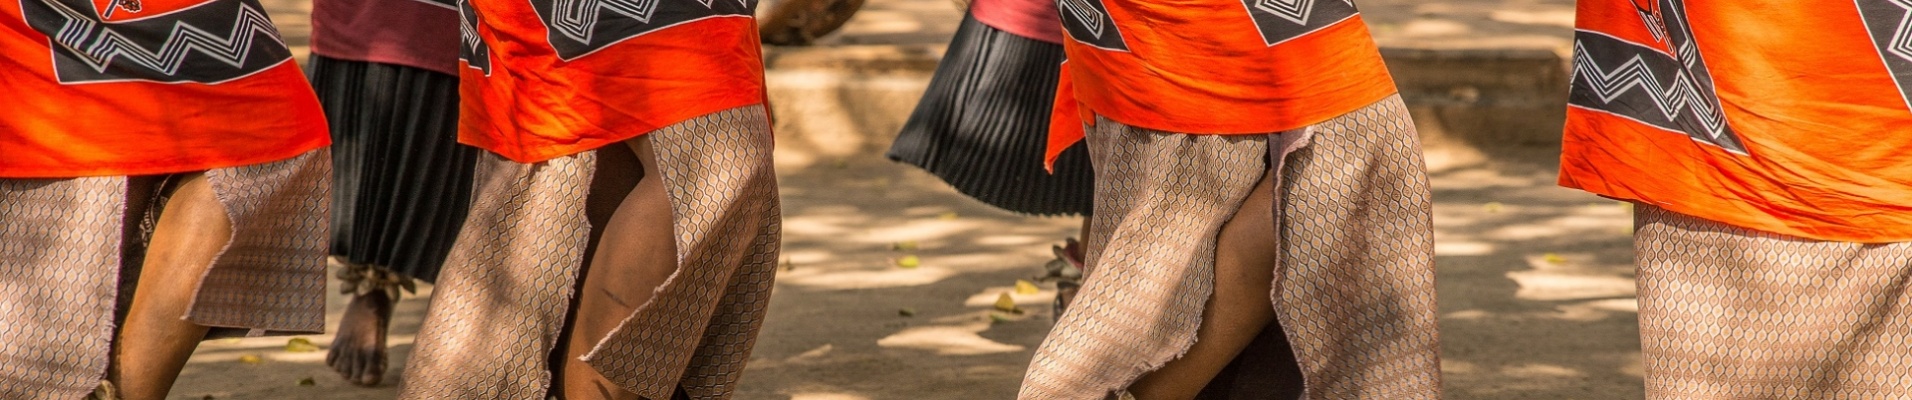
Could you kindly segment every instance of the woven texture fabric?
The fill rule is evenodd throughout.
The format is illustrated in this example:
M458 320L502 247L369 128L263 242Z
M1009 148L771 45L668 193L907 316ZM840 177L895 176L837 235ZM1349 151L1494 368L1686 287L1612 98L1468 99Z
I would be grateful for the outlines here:
M329 58L314 55L308 64L311 79L330 124L333 136L334 188L333 233L330 253L354 264L368 264L428 282L434 280L469 210L474 163L480 150L456 143L458 80L456 76L405 66Z
M279 162L209 170L206 174L219 201L224 205L233 228L233 238L211 267L186 318L192 322L211 327L243 328L280 333L320 333L324 331L327 244L329 215L330 150L322 149Z
M122 218L125 208L127 186L125 177L98 177L60 180L0 179L0 311L0 359L0 399L74 399L91 392L106 369L112 336Z
M1272 175L1280 177L1276 220L1281 250L1270 299L1306 383L1305 397L1328 399L1414 399L1439 397L1438 343L1432 267L1431 202L1416 137L1399 98L1392 98L1289 135L1304 135L1305 144L1278 136L1185 135L1134 128L1103 119L1092 128L1088 143L1097 165L1097 209L1088 249L1092 272L1075 302L1037 352L1019 397L1026 399L1084 399L1105 397L1178 356L1193 344L1204 304L1213 292L1215 237L1259 179L1271 170L1264 157L1285 160ZM1275 378L1231 377L1233 384L1275 384ZM1250 351L1241 357L1286 357ZM1287 349L1283 346L1251 345L1250 349ZM1207 393L1269 392L1235 389Z
M967 196L1007 211L1040 216L1085 215L1091 211L1094 177L1086 150L1078 146L1061 153L1051 173L1043 164L1055 92L1064 56L1062 46L1015 35L966 17L959 27L922 98L886 154L890 159L923 168Z
M1819 241L1745 229L1641 204L1635 208L1640 320L1648 399L1885 399L1912 398L1912 381L1905 378L1912 363L1912 293L1912 242L1877 244Z
M126 223L138 223L139 218L123 218L129 208L126 177L96 177L92 178L35 180L0 179L0 310L9 310L0 314L0 399L75 399L93 391L106 369L110 353L123 245ZM324 266L329 177L329 156L324 148L282 161L206 171L207 176L234 229L232 239L203 279L186 319L202 325L255 332L312 333L323 332L325 271Z
M1281 263L1274 286L1276 311L1306 380L1307 399L1440 399L1440 366L1433 258L1432 201L1418 138L1407 110L1398 96L1386 100L1313 126L1311 143L1288 158L1280 200Z
M400 397L410 399L542 399L551 378L545 363L557 340L582 260L590 228L583 207L596 161L594 151L532 164L520 164L488 152L480 155L471 212L445 264L404 374Z
M762 322L773 278L780 230L780 210L770 156L770 131L763 107L751 105L700 117L648 134L671 203L679 269L654 296L585 356L588 363L617 384L647 398L668 399L680 388L693 399L726 399L734 389ZM591 230L584 210L597 155L589 152L535 164L519 164L488 153L481 163L478 192L473 212L446 266L408 368L400 397L410 399L542 399L550 385L548 360L566 315Z

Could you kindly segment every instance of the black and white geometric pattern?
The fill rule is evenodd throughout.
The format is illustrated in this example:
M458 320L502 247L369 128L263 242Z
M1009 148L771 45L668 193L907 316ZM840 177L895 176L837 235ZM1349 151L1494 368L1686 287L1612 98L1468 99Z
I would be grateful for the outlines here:
M268 17L256 0L214 0L182 10L138 20L105 23L89 0L21 0L22 12L28 25L51 38L53 66L61 83L70 84L94 82L132 81L218 83L248 76L289 60L292 56Z
M1359 14L1351 0L1242 0L1250 17L1254 19L1260 34L1267 45L1273 46L1335 24Z
M1902 97L1906 100L1908 107L1912 107L1912 0L1855 0L1858 10L1879 55L1893 77Z
M1127 52L1128 48L1122 34L1109 14L1102 0L1057 0L1064 27L1070 38L1087 45L1107 50Z
M547 40L563 60L572 60L587 55L610 45L665 28L693 21L717 17L753 17L756 4L756 0L530 0L547 29Z
M1695 44L1680 0L1660 0L1660 15L1656 18L1642 18L1643 23L1661 22L1656 32L1665 32L1662 43L1646 44L1636 43L1590 30L1577 30L1575 40L1572 88L1569 105L1610 113L1663 129L1685 133L1696 141L1711 144L1737 154L1747 154L1747 150L1724 118L1713 81Z
M465 61L468 67L480 70L488 77L491 73L491 64L489 46L478 33L476 27L480 20L477 11L468 0L458 0L458 9L460 13L460 60Z

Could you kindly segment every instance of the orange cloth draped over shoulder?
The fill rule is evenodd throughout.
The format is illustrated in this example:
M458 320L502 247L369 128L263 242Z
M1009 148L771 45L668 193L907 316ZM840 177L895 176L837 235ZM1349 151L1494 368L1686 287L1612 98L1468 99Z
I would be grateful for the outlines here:
M1083 137L1083 127L1099 116L1134 127L1194 134L1269 134L1308 126L1357 110L1397 92L1366 25L1350 0L1064 0L1059 3L1067 39L1064 43L1068 60L1064 65L1048 149L1049 162Z
M532 163L583 152L636 137L685 120L736 107L764 104L766 98L762 57L751 5L741 0L661 0L649 6L607 2L595 7L560 7L555 0L470 0L462 2L464 43L462 51L460 141L495 153L517 162Z
M21 0L0 2L0 91L0 178L54 178L175 173L283 160L330 144L328 130L315 95L257 0Z
M1761 0L1688 2L1673 0L1584 0L1579 2L1572 85L1559 184L1618 199L1639 201L1689 215L1746 228L1813 239L1858 242L1912 242L1912 105L1912 31L1905 30L1909 10L1899 2L1883 0L1828 2Z

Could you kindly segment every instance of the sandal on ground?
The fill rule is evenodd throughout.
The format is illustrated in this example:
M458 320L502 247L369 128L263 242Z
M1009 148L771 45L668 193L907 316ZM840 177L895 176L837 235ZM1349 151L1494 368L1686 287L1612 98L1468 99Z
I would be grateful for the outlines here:
M1046 274L1037 278L1038 281L1053 281L1057 289L1057 294L1054 301L1052 318L1058 320L1072 303L1084 276L1083 246L1074 238L1067 238L1064 245L1058 245L1051 247L1056 257L1045 265Z

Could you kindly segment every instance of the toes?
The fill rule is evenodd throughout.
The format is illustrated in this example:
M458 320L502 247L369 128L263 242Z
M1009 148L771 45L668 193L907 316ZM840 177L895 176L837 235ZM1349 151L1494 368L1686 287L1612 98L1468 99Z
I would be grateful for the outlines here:
M358 383L363 386L376 386L381 382L385 371L383 360L379 360L366 363L362 369L362 373L359 378Z
M359 371L358 352L347 348L343 353L338 364L334 365L335 369L338 370L342 377L348 380L355 380Z

